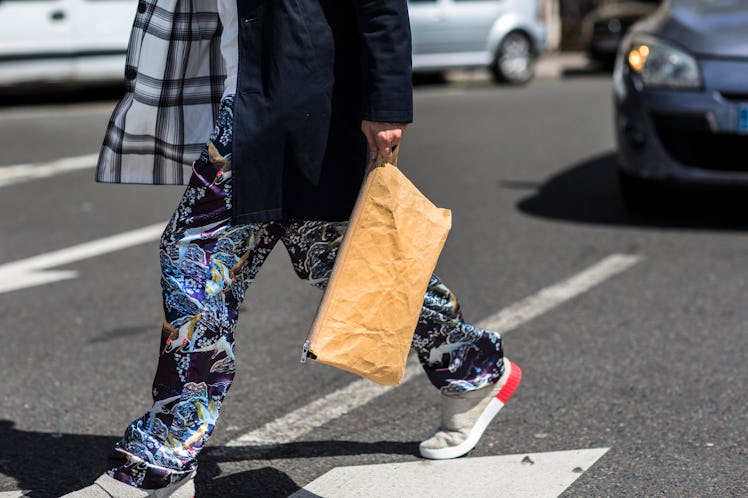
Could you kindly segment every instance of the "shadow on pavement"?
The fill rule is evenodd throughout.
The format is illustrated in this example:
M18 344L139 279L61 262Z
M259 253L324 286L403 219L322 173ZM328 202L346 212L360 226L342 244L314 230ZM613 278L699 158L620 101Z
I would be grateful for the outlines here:
M605 76L612 77L612 69L595 63L589 63L588 65L577 67L572 67L563 69L562 74L562 78L570 78L590 76Z
M0 420L0 473L16 480L20 489L32 490L31 497L58 497L66 493L90 484L105 470L107 457L117 439L116 437L35 432L28 432L15 429L12 421Z
M663 190L656 206L646 211L632 213L625 209L619 192L616 171L616 156L611 152L582 161L572 166L541 184L531 196L520 201L517 206L520 211L532 216L557 220L608 225L715 230L748 230L748 218L745 207L746 191L732 190L711 191L706 189L685 191ZM501 182L503 188L528 189L533 185L520 182Z
M45 433L16 430L12 421L0 419L0 473L16 480L20 489L31 490L30 497L39 498L55 498L90 484L105 470L107 458L119 438L111 436ZM296 442L270 447L206 447L200 457L200 465L196 482L196 495L201 496L220 496L226 498L256 496L267 498L285 498L301 488L288 475L272 467L267 467L221 476L220 463L242 461L326 457L369 454L389 454L416 455L418 443L389 441L370 442L340 441L316 441L312 442Z
M153 332L154 329L158 330L158 326L151 323L149 324L144 324L118 327L103 333L96 337L89 339L88 343L99 343L115 341L135 336L146 335Z
M31 86L0 90L0 109L10 107L32 107L42 105L56 105L89 103L101 101L109 102L121 99L124 92L122 83L111 85L94 86L82 88L71 88L55 86Z
M434 71L432 72L414 73L412 77L412 82L414 87L439 86L447 85L449 82L444 71Z
M334 457L372 454L405 455L417 456L418 452L418 442L381 441L373 442L339 441L305 441L265 447L207 447L200 456L200 467L197 483L197 495L233 498L260 496L264 498L285 498L301 488L286 475L276 469L270 467L233 474L221 478L218 463L260 460Z
M202 462L196 484L196 496L231 498L264 497L271 498L286 498L301 488L284 473L274 468L269 467L241 472L223 477L214 478L207 482L201 480L204 468Z

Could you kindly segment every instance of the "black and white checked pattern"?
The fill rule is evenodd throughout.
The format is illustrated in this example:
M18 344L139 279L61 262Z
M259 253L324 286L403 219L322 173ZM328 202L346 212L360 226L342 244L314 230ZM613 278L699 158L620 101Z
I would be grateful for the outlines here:
M209 138L222 96L225 77L224 63L220 49L222 29L215 0L140 0L126 54L125 95L114 111L108 126L99 158L96 179L103 183L184 184L188 182L192 165Z

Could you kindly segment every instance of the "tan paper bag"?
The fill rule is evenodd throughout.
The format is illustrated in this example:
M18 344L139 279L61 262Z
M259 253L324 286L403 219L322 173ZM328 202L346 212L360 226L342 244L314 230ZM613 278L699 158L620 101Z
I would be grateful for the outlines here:
M394 164L386 163L380 158L365 179L335 263L332 274L304 346L302 364L307 357L358 375L382 385L398 385L404 374L406 361L429 281L451 226L451 211L435 207L402 173Z

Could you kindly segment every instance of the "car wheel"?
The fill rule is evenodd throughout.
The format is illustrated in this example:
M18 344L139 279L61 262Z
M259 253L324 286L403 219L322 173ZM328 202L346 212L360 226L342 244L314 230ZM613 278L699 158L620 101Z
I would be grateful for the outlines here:
M641 212L650 210L655 207L658 196L658 192L657 185L653 182L649 182L621 171L618 171L618 181L619 189L624 206L629 212Z
M534 75L536 55L532 43L526 34L516 31L508 34L501 42L496 51L494 61L491 67L495 81L505 83L521 85L530 81Z

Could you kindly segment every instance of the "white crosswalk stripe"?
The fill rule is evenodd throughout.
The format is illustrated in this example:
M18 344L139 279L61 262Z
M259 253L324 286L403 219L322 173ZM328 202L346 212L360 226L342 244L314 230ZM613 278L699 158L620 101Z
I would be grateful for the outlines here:
M12 185L42 178L46 178L60 174L94 167L98 158L98 154L91 154L87 155L58 159L53 161L42 163L13 165L0 167L0 187Z
M409 498L449 498L458 497L485 498L556 498L600 458L607 452L609 448L590 449L541 453L494 456L437 461L428 461L342 467L335 468L293 494L289 498L388 498L405 495Z
M0 492L0 498L21 498L25 496L31 492L31 490L25 490L21 491L12 491Z

